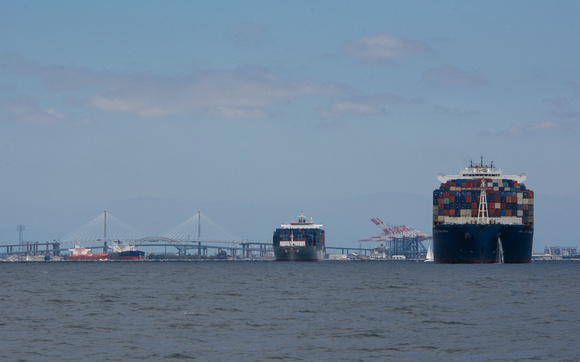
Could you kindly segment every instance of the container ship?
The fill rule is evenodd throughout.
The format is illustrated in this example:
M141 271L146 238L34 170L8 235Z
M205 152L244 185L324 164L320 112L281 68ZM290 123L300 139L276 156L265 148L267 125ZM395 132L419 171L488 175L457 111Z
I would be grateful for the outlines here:
M110 247L114 250L109 254L109 259L115 261L123 261L144 260L145 258L145 253L136 249L136 246L132 245L121 244L113 243L114 244Z
M321 224L315 224L312 222L306 222L306 218L302 212L297 222L292 222L288 224L284 224L274 232L273 239L273 250L277 261L322 261L325 256L325 234Z
M97 254L93 254L91 249L82 247L76 244L74 249L69 249L70 253L68 256L68 260L73 261L90 261L109 260L109 254L105 253Z
M534 193L524 185L526 175L505 175L493 166L493 162L489 165L484 165L482 156L481 164L475 166L472 161L470 166L458 175L441 175L437 178L441 183L439 188L433 191L433 244L434 262L439 263L531 263L534 224Z

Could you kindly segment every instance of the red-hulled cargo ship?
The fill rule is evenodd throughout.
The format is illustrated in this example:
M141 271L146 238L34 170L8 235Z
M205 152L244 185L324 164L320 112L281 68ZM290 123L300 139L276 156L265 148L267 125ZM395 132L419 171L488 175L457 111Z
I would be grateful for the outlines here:
M69 249L70 253L68 256L68 260L73 261L93 261L108 260L110 255L106 253L96 254L92 254L92 250L89 248L84 248L79 245L75 245L75 249Z
M433 244L434 262L439 263L531 263L534 225L534 193L524 185L526 175L505 175L492 165L483 165L483 156L480 165L473 164L458 175L442 175L438 177L441 184L439 188L433 191Z

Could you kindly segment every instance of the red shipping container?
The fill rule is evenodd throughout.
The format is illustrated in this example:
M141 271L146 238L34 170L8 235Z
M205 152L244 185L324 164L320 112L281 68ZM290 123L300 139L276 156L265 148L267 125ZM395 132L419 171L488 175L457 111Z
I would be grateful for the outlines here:
M449 216L454 216L455 214L455 210L454 209L450 209L449 212Z
M507 209L506 204L507 203L501 203L501 210L506 210Z
M528 210L529 209L529 205L528 204L524 204L523 206L523 210Z
M454 196L450 196L449 198L449 202L452 203L456 202L455 201L455 197Z
M466 203L471 203L471 196L466 196Z

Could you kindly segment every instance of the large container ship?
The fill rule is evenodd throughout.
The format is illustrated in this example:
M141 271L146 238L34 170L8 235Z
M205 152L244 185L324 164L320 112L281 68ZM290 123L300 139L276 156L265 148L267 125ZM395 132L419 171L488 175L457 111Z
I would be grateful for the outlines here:
M437 178L441 183L440 188L433 190L433 242L434 262L441 263L531 263L534 223L534 193L524 185L525 175L505 175L493 166L493 162L489 165L484 165L482 157L480 166L472 164L458 175L441 175Z
M297 222L292 222L288 224L284 224L274 232L273 239L273 248L275 255L277 261L322 261L325 256L325 234L321 224L315 224L312 222L306 222L306 218L302 212Z
M92 253L92 249L88 248L81 247L80 245L75 245L75 248L69 249L70 253L67 258L67 260L74 261L91 261L108 260L110 255L106 253L94 254Z

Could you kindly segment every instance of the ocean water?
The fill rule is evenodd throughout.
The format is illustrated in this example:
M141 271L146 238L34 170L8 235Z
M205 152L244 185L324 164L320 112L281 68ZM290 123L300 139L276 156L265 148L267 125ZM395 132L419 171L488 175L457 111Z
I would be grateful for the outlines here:
M110 361L142 360L362 360L465 360L476 361L499 360L579 360L580 312L580 262L537 262L525 265L442 265L413 262L330 262L308 263L244 262L178 262L70 263L2 263L0 299L0 360L87 360Z

